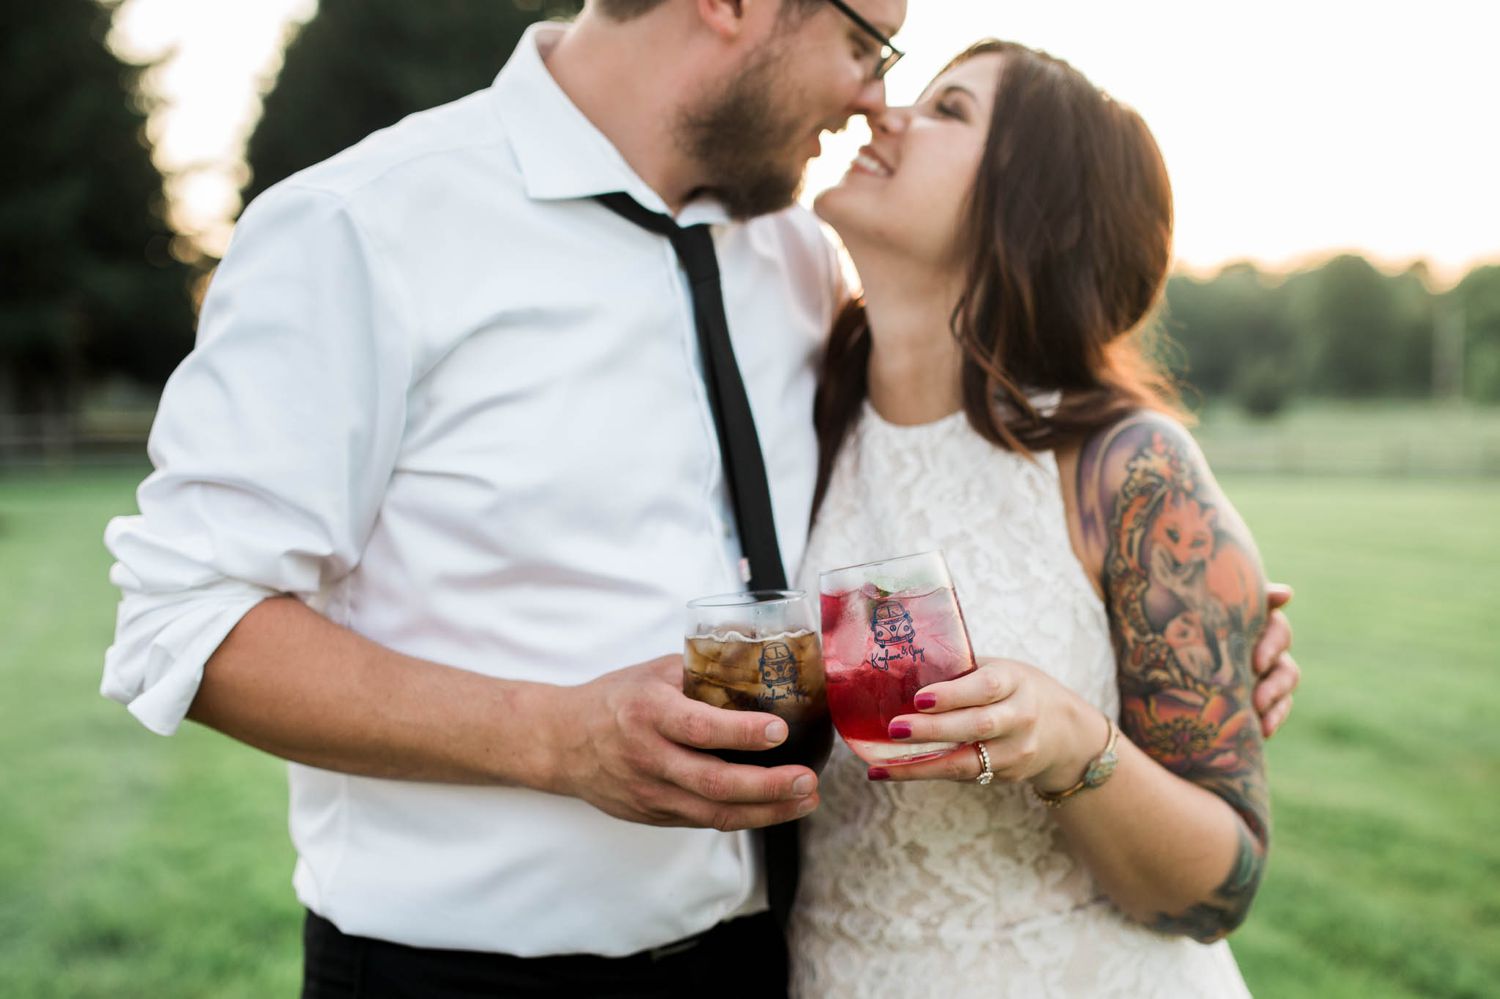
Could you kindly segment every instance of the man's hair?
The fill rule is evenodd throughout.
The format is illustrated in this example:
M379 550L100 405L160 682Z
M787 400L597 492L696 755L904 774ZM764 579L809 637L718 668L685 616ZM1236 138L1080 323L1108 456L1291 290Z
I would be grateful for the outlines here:
M626 22L646 14L660 6L665 0L588 0L604 15L615 22ZM812 8L821 4L824 0L784 0L782 16L803 15Z

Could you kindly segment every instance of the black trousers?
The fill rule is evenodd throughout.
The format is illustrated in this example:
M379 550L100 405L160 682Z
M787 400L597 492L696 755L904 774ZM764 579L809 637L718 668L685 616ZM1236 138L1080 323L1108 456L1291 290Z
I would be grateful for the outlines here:
M304 927L304 977L302 999L470 999L512 997L577 997L581 999L784 999L787 993L787 956L784 936L769 913L738 919L676 944L617 959L584 954L522 959L511 955L419 948L344 934L330 922L309 911Z

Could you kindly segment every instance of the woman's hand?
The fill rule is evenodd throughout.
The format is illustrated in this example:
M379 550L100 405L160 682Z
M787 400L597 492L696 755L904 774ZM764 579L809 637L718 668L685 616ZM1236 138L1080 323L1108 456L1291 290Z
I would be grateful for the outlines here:
M996 779L1011 782L1030 781L1043 790L1057 792L1073 785L1108 742L1109 725L1102 713L1069 689L1031 665L1008 659L980 659L978 669L962 677L930 685L919 691L914 699L920 713L898 716L889 724L890 737L903 742L953 742L965 744L940 757L913 763L871 767L867 773L870 780L975 780L983 769L975 744L983 743Z
M1294 692L1300 682L1301 670L1291 655L1292 633L1290 622L1282 609L1292 600L1293 589L1286 584L1269 583L1266 588L1268 615L1267 621L1256 643L1251 663L1257 677L1252 702L1259 716L1263 736L1269 739L1282 725L1291 711Z

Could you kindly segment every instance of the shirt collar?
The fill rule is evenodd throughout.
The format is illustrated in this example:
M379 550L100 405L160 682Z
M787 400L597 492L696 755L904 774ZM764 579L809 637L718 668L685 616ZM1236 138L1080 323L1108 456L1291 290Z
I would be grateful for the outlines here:
M654 212L669 213L663 199L642 180L605 136L583 114L554 80L543 60L542 50L550 50L568 29L564 25L542 22L529 26L491 88L492 100L509 136L528 196L535 200L563 200L587 198L621 190ZM676 218L680 224L724 224L731 221L721 205L706 196L687 204Z

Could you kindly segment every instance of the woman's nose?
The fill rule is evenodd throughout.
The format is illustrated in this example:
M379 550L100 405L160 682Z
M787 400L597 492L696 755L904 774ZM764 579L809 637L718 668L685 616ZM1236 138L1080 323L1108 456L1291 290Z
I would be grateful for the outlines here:
M905 131L910 122L912 109L908 107L886 108L872 123L872 129L878 134L897 136Z

